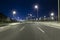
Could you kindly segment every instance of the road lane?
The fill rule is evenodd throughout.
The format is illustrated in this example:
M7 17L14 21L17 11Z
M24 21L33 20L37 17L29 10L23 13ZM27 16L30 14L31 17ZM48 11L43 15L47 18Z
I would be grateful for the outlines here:
M43 30L44 30L44 31L48 36L51 40L60 40L60 29L48 26L41 23L40 24L36 24ZM56 25L55 27L57 27Z
M22 24L16 24L18 25L13 25L9 27L8 25L9 29L7 29L4 31L0 32L0 40L9 40L13 37L15 36L15 33L16 35L19 31L22 31L23 26L24 28L24 24L20 25ZM20 30L20 29L21 29L21 30Z
M42 24L43 25L36 23L22 23L24 24L19 24L11 26L12 27L7 30L2 32L0 32L0 40L60 40L59 36L60 38L60 29L59 29L48 27Z
M35 33L36 37L35 35L36 39L37 40L51 40L47 34L44 32L46 31L41 28L43 26L39 27L41 26L35 23L34 26L35 28L33 29L37 31L35 31L36 35Z

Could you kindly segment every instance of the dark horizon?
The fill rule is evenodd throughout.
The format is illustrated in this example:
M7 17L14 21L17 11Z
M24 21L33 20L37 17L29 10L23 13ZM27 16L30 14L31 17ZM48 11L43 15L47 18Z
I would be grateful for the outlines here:
M36 16L36 10L33 8L36 3L39 5L39 12L38 13L39 17L47 16L48 17L51 12L54 12L56 17L58 14L58 0L0 0L0 12L1 12L7 16L9 17L13 17L12 12L14 10L15 10L17 14L14 16L19 17L21 18L19 19L23 18L24 20L26 16L30 13L34 14L32 15L35 16Z

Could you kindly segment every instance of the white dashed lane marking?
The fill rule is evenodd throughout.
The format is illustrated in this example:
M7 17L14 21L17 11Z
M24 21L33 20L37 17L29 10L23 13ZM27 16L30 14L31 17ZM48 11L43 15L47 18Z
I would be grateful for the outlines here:
M23 27L18 31L22 31L25 27Z
M45 33L44 30L43 31L40 27L36 27L43 33Z

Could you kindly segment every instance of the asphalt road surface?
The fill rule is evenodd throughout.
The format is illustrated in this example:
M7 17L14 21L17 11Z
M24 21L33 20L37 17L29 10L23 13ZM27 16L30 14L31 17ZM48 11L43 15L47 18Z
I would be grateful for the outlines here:
M45 25L37 23L21 23L23 24L19 24L11 26L10 27L8 26L10 28L6 28L6 30L0 32L0 40L60 40L60 29L49 27Z

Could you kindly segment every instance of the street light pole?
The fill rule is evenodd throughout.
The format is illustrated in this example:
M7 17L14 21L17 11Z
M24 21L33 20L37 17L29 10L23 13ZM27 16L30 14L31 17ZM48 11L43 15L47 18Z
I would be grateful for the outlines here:
M14 15L16 14L16 11L13 11L13 16L15 19Z
M36 10L37 8L37 20L38 18L38 5L33 6L35 7Z
M37 19L38 17L38 7L37 9Z

